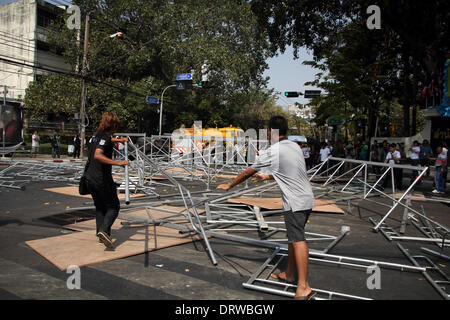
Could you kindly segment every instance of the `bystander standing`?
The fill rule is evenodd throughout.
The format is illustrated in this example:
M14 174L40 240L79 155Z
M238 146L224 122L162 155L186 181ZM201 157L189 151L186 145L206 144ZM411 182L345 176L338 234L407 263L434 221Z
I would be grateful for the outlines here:
M420 150L420 146L418 141L415 141L414 140L413 145L409 150L411 153L410 157L411 163L412 166L416 166L419 164ZM411 181L412 181L416 179L418 175L418 171L416 170L415 169L412 173Z
M446 176L447 172L447 153L444 152L442 147L440 146L436 149L437 155L435 166L436 167L435 180L435 188L432 192L434 193L445 194L444 177Z
M433 154L431 147L429 144L428 140L425 139L420 147L419 161L421 166L424 166L429 167L430 165L430 158ZM427 176L431 175L430 174L430 170L427 170L426 175Z
M37 158L37 154L39 153L39 141L40 137L39 136L38 131L34 131L33 135L32 136L32 143L30 157L33 158Z

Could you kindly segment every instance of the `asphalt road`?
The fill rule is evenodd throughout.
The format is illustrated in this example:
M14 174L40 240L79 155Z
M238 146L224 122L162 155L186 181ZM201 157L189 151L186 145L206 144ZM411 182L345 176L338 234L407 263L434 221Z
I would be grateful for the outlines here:
M88 211L75 214L66 214L66 207L80 207L86 203L86 199L47 192L44 188L67 185L59 182L30 182L24 191L0 188L0 299L115 299L119 300L138 299L171 300L185 299L232 300L267 300L276 299L287 300L288 298L246 289L241 286L270 255L270 250L212 238L210 242L219 264L213 266L201 242L190 243L113 261L81 268L81 290L69 290L66 283L70 274L61 271L26 245L25 241L70 233L61 226L83 217L92 217L93 213ZM333 266L310 262L309 283L315 288L377 299L441 300L442 298L420 273L399 271L381 268L381 289L370 289L366 286L369 274L364 271L346 267ZM382 234L372 232L368 217L379 218L386 208L371 202L359 201L352 203L351 210L344 215L312 214L306 231L311 232L338 235L342 225L349 226L352 231L329 254L334 254L411 265L394 243L387 241ZM450 209L448 204L437 202L413 202L413 207L419 211L422 204L428 216L446 226L450 226ZM424 254L419 248L426 247L439 252L438 246L403 241L403 246L409 249L412 254ZM450 262L429 256L445 273L450 274ZM403 209L399 209L386 221L393 226L399 226ZM407 236L422 236L413 225L407 225ZM324 244L311 243L310 248L323 250ZM200 186L192 186L192 190L199 190ZM448 248L443 252L450 255ZM347 204L341 208L348 210Z

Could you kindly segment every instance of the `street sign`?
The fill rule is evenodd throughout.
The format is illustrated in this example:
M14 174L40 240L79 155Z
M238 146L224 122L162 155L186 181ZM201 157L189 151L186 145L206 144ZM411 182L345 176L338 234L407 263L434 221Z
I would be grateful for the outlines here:
M159 99L156 97L147 96L146 98L146 102L148 103L157 104L159 103Z
M177 90L185 90L185 83L182 81L177 81Z
M346 121L345 120L335 119L331 117L329 119L328 117L327 123L328 121L328 125L332 126L337 125L341 125L345 124Z
M321 94L321 90L305 90L304 97L307 98L312 98L319 97Z
M193 77L192 74L188 73L186 74L178 74L176 79L177 81L188 80L192 80Z

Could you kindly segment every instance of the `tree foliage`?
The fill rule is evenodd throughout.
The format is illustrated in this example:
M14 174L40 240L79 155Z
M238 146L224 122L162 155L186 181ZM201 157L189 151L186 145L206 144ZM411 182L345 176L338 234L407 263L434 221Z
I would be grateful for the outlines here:
M358 117L369 118L369 131L373 131L373 117L383 113L391 101L397 100L403 105L404 135L410 135L410 107L419 104L418 93L441 73L450 49L450 2L443 0L424 1L352 0L252 0L252 8L257 16L261 29L268 33L272 53L285 50L286 46L292 45L296 51L303 46L313 51L314 61L308 63L323 70L330 70L326 75L323 71L313 83L329 91L329 96L315 101L318 109L318 121L324 123L327 116L336 115L347 117L341 110L348 111ZM378 5L381 10L381 30L369 30L365 22L369 16L366 10L371 5Z
M238 116L244 107L252 107L261 96L269 97L263 72L267 67L266 60L269 55L267 37L259 31L256 18L248 1L212 1L200 0L173 1L107 0L103 1L79 0L73 2L81 7L83 17L90 12L90 24L87 77L88 89L88 113L92 119L91 123L98 122L100 114L107 109L117 111L128 130L141 130L156 134L159 120L158 106L145 103L145 95L160 97L164 88L174 83L177 73L194 73L194 83L202 78L202 65L206 65L210 83L214 87L209 89L177 90L173 88L168 89L164 97L165 132L169 132L180 124L191 125L194 120L201 120L208 125L218 124L225 125L235 123L244 127L250 125L252 119L243 118ZM80 79L58 76L35 82L31 87L26 98L33 116L56 110L71 114L78 110ZM84 28L77 36L77 30L69 30L63 25L55 25L49 37L54 45L64 49L64 57L71 66L80 73L83 55ZM39 93L45 90L51 90L52 86L66 88L63 107L57 93L42 100ZM124 33L123 39L108 37L119 31Z

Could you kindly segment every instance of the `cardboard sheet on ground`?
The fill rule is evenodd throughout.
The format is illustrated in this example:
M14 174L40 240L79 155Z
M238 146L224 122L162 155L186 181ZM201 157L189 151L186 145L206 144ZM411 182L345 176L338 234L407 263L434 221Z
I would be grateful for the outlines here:
M119 213L119 217L113 225L111 229L116 230L121 228L121 222L127 221L130 219L125 219L127 214L129 215L141 217L147 220L148 216L145 209L137 209L139 210L128 211ZM64 226L64 228L75 231L90 231L96 229L96 223L95 219L91 219ZM173 213L165 212L152 209L148 209L153 219L163 219L173 215ZM157 208L160 208L177 211L178 212L184 209L182 207L166 206L160 206ZM188 220L186 218L186 222L175 222L181 224L189 224ZM200 215L204 213L204 210L197 210ZM178 216L173 219L183 218L183 216Z
M243 197L234 198L228 199L228 202L233 203L237 203L260 207L261 208L271 210L280 210L283 208L282 203L282 198L265 198ZM325 200L315 199L315 207L312 212L336 213L340 214L344 214L344 211L337 206L334 201L329 201Z
M216 178L229 179L233 179L237 177L237 175L227 174L219 174L215 175Z
M409 194L402 200L404 201L410 197L411 200L416 201L428 201L423 193L412 193L414 194ZM396 193L395 195L395 199L399 199L403 194L404 193Z
M164 171L172 175L180 174L189 175L193 174L196 175L203 175L204 173L204 172L196 170L190 171L184 168L180 167L174 167L176 168L171 168Z
M190 236L182 235L176 230L164 227L156 227L157 242L155 247L154 226L126 228L118 229L116 225L112 233L112 237L115 249L107 249L103 244L99 243L94 230L78 232L72 234L36 240L27 241L26 244L62 271L66 270L69 266L74 265L81 267L136 255L155 250L199 240L198 236ZM120 225L120 220L115 221Z
M63 187L49 188L43 189L46 191L52 192L65 195L80 197L85 198L92 199L92 195L80 195L78 190L78 186L66 186L68 187ZM147 195L145 194L138 194L130 193L130 198L137 198L142 197ZM125 200L125 194L123 193L118 193L118 196L119 200Z
M200 240L199 236L181 235L177 230L161 226L156 226L156 248L154 234L155 228L153 225L147 226L140 225L131 227L125 227L120 224L124 219L118 218L112 226L112 237L115 248L114 250L108 249L102 244L98 242L96 234L96 224L95 219L88 220L65 226L64 228L76 231L81 231L72 234L28 241L25 243L54 265L61 270L66 270L70 265L85 266L127 257L155 250ZM175 214L173 213L160 211L153 209L149 209L153 219L162 219ZM131 215L147 218L148 216L145 209L127 211ZM159 208L180 212L183 208L181 207L167 206L160 206ZM199 215L205 212L203 210L198 210Z

